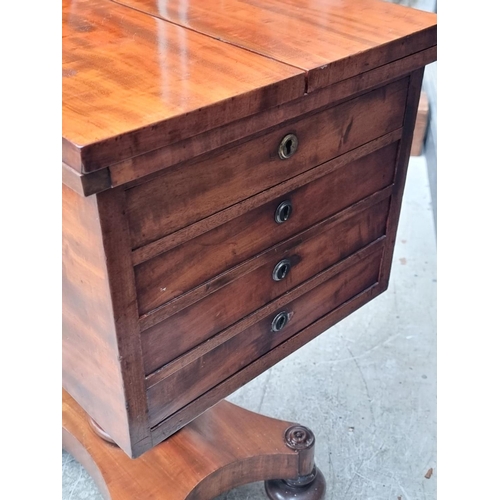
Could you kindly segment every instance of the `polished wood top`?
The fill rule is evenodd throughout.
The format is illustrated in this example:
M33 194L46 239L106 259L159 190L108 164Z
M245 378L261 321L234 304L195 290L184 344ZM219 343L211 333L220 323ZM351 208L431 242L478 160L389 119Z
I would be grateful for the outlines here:
M86 174L198 135L298 98L319 88L327 86L435 46L436 42L436 15L377 0L121 0L63 0L63 162L77 172Z
M299 97L305 92L305 76L304 71L139 12L107 0L63 0L63 161L77 171L89 172L119 161L197 134Z
M121 3L227 42L308 71L308 92L312 91L436 45L436 15L380 0L117 0Z

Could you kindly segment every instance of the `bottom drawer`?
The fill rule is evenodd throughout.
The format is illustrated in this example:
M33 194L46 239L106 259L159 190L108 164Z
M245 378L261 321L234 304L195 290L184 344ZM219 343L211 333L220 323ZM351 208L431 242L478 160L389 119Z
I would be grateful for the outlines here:
M345 269L342 265L334 266L345 270L336 274L315 288L287 304L210 351L200 356L147 389L150 424L154 426L178 410L220 383L323 316L371 286L378 281L380 263L382 254L382 245L375 245L374 252L360 260L356 254L348 259L354 263Z

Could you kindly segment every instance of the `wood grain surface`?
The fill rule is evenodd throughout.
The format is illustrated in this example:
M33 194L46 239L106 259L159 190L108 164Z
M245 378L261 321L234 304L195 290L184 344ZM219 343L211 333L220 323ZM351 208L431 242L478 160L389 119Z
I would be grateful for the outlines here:
M133 249L147 244L273 186L369 141L402 127L408 81L404 78L398 81L305 119L278 129L207 160L190 166L179 165L169 168L164 175L127 191L129 220ZM299 142L298 151L290 158L283 160L278 157L278 147L283 137L290 133L296 134Z
M277 308L261 320L227 341L156 384L147 389L150 420L152 427L157 424L216 385L277 346L320 318L371 286L377 283L381 254L380 250L361 260L295 300ZM271 332L271 323L276 314L283 311L289 316L288 323L280 332Z
M63 0L63 161L78 171L88 172L159 147L166 143L178 141L232 121L264 110L303 95L305 88L305 76L303 71L138 12L107 0Z
M267 109L258 114L247 117L187 139L181 140L139 156L132 157L110 166L111 184L115 186L137 182L142 182L142 178L182 162L186 164L193 163L209 156L212 151L228 149L246 141L251 136L289 121L309 115L335 103L339 104L344 101L355 97L371 89L390 83L435 60L437 50L435 46L347 79L273 108Z
M63 284L62 288L63 336L63 386L128 455L135 456L152 446L147 416L144 376L132 264L126 222L119 204L124 200L119 191L111 191L85 198L63 184Z
M128 454L132 454L132 447L123 384L113 312L97 205L95 197L85 198L63 185L63 232L62 241L63 245L62 294L63 298L62 345L62 359L63 385L85 409L113 438Z
M268 252L254 261L255 269L239 276L231 282L161 323L142 333L145 372L148 374L247 315L293 289L298 285L372 242L384 234L389 202L386 198L377 204L346 220L325 224L317 231L312 229ZM272 275L275 265L284 258L290 260L291 268L286 278L278 282L273 280Z
M198 297L215 291L221 284L227 284L229 279L227 271L278 243L286 240L324 219L328 218L391 184L393 180L398 143L396 142L360 159L337 168L332 172L266 203L204 234L170 250L135 267L135 275L140 311L143 314L193 290ZM292 215L285 223L277 224L274 218L277 207L285 200L292 204ZM178 300L171 310L180 310L180 301L186 303L187 297ZM210 279L224 272L218 281ZM153 315L165 317L158 309ZM203 284L203 291L196 288Z
M252 210L289 193L332 172L373 152L397 141L401 138L402 127L394 131L335 158L258 194L252 197L243 200L225 209L149 244L133 251L132 256L135 265L142 263L174 248L238 217Z
M380 251L384 244L385 235L359 251L318 274L285 294L245 317L236 323L192 349L185 354L177 358L146 377L147 387L151 387L165 378L186 366L201 356L209 352L258 322L278 309L316 288L338 274L343 272L351 266L373 254Z
M436 45L436 14L419 11L391 3L378 0L170 0L117 0L121 3L246 49L307 71L308 84L307 93L320 88Z
M191 421L207 408L209 408L228 395L298 349L353 312L377 296L384 291L377 283L345 303L338 308L330 312L295 335L228 378L160 423L152 429L153 444L159 443L173 434Z

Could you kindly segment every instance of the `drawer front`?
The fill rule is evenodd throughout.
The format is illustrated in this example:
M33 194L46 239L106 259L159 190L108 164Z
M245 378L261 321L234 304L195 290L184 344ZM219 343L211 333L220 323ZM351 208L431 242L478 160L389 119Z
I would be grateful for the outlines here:
M380 202L345 220L335 221L307 231L269 251L257 259L251 271L243 274L205 298L184 309L166 320L143 332L142 337L143 356L146 373L149 374L229 326L297 286L301 283L364 247L384 234L387 215L389 207L389 197Z
M408 82L406 78L351 100L292 123L282 126L254 139L194 164L188 165L181 164L170 168L163 175L127 191L128 212L132 244L134 249L156 240L314 167L330 159L401 127L405 108ZM295 134L298 139L298 148L291 158L281 159L279 153L280 142L287 134Z
M270 315L195 360L149 388L147 392L150 418L150 425L155 425L241 369L331 311L377 282L382 251L379 245L374 253L354 264L304 295L275 311Z
M393 182L395 166L399 141L335 170L329 174L259 207L150 260L136 266L135 271L139 311L142 315L154 309L272 246L388 186ZM277 208L284 202L290 202L292 210L289 218L283 223L276 223Z

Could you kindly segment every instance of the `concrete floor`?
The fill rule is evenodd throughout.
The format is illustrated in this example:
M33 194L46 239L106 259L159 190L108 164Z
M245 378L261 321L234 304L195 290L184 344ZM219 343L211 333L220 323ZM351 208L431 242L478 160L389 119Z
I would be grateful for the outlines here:
M249 409L274 417L298 422L311 428L316 434L316 463L325 475L328 486L327 500L428 500L436 497L436 246L427 170L424 157L411 158L389 290L232 395L228 399ZM62 459L63 500L96 500L101 498L93 481L71 456L63 452ZM257 500L266 498L262 483L253 483L221 495L218 500Z

